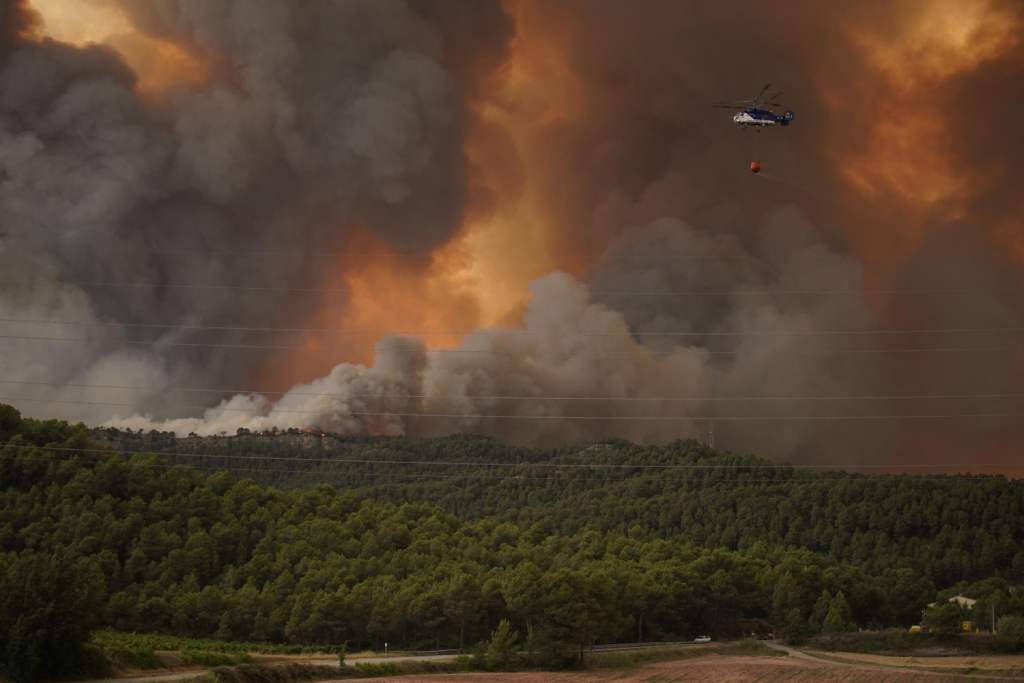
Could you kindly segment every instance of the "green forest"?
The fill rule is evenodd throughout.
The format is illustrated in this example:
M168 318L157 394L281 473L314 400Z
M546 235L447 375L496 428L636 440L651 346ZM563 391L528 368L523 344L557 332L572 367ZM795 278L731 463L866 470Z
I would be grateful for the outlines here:
M1024 483L1000 477L863 475L780 466L752 456L716 452L690 440L652 447L610 441L559 449L527 449L468 434L429 440L342 437L291 432L179 438L171 434L118 432L23 418L10 406L0 406L0 649L6 674L21 681L75 671L90 654L80 646L98 628L218 639L375 648L468 649L496 632L521 644L531 661L552 666L569 664L594 643L689 639L701 633L723 638L779 632L792 636L919 624L926 604L961 593L1001 618L1024 613Z

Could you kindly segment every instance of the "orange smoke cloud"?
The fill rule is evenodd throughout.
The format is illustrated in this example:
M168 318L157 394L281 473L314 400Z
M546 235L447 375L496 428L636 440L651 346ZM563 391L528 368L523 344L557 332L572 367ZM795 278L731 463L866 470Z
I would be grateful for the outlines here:
M979 444L975 435L971 435L971 441L951 440L948 434L939 434L920 432L913 434L892 456L893 472L907 471L906 466L919 466L914 472L920 474L949 474L958 472L947 467L952 463L960 463L959 472L971 472L975 474L1002 475L1012 478L1024 478L1024 466L1020 462L1021 441L1014 435L985 434ZM964 453L977 453L974 460L964 460ZM935 469L927 469L930 464Z
M912 254L927 234L927 217L954 220L965 217L968 204L988 180L979 169L960 169L953 158L951 142L958 133L950 123L950 108L963 105L943 100L944 87L954 78L1004 54L1015 42L1018 29L1013 14L991 3L933 2L922 5L919 13L903 24L851 28L854 43L859 45L875 77L870 80L870 89L862 92L828 92L825 98L838 122L850 121L843 113L851 108L850 97L869 103L869 116L856 122L866 127L855 138L857 147L836 152L835 159L849 183L871 206L889 212L894 220L875 222L878 227L860 225L852 238L869 264L894 267ZM900 223L899 231L892 230L892 222Z
M121 8L108 0L31 0L31 6L42 20L38 30L43 36L74 45L103 44L114 48L137 75L136 87L139 93L148 97L157 97L174 88L195 87L205 83L209 75L209 65L197 56L174 42L154 37L135 30Z
M467 139L466 152L476 175L476 202L468 214L459 247L467 256L467 274L476 284L483 321L489 324L510 320L526 301L528 283L556 269L577 273L586 266L590 254L581 249L575 256L555 252L550 236L560 229L546 208L553 191L557 192L557 180L546 174L550 150L544 132L552 126L580 119L583 115L583 98L581 86L564 57L563 46L540 27L533 4L507 1L504 9L515 18L517 33L509 48L508 58L500 69L489 76L480 100L472 104L475 121Z
M350 247L359 258L344 258L337 263L337 275L323 287L347 290L348 295L326 294L320 313L309 327L352 330L352 337L330 332L311 334L305 340L303 350L260 373L267 382L278 386L316 377L343 360L370 362L375 341L384 333L437 331L424 339L430 348L457 344L459 334L474 327L511 321L524 303L529 282L557 266L545 245L551 226L545 222L537 205L536 185L522 169L539 160L539 141L530 136L535 124L549 121L567 108L569 82L572 76L562 67L560 78L549 88L536 87L559 61L547 43L520 41L499 73L473 72L471 77L490 80L471 107L473 122L465 152L474 170L475 195L461 231L452 242L433 254L427 263L413 263L363 233ZM157 97L174 88L202 86L210 76L211 65L184 45L137 30L115 0L31 0L31 5L41 18L40 35L76 45L103 44L116 49L137 75L136 89L144 96Z
M1008 246L1011 257L1024 266L1024 218L1014 217L1001 222L993 231L996 238L999 242Z
M344 288L349 294L325 302L316 326L349 330L358 333L347 338L327 333L310 336L303 351L294 355L275 376L288 381L319 376L339 361L371 362L374 344L383 334L407 332L422 337L430 350L459 345L464 334L481 326L514 325L529 296L528 283L555 269L579 271L587 262L568 264L549 247L550 234L557 229L544 209L552 186L544 174L547 150L541 131L551 124L580 117L582 97L557 43L548 40L546 34L528 30L527 10L512 2L505 9L516 18L519 30L500 69L473 74L484 84L471 89L478 94L468 103L472 119L464 149L471 171L471 198L458 235L423 262L411 261L364 233L347 245L346 253L357 255L339 259L336 278L324 286Z
M455 243L435 253L425 262L411 261L368 233L360 231L336 263L335 273L323 285L326 290L319 313L309 325L321 331L306 333L302 349L276 360L261 373L262 386L281 387L322 376L340 362L372 363L375 343L387 334L408 334L421 337L429 350L457 345L464 334L480 325L481 314L469 272L468 256L463 245Z

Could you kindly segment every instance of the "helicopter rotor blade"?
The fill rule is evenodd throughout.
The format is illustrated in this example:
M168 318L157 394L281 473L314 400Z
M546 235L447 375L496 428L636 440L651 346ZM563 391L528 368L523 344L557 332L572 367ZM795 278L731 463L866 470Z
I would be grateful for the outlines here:
M770 87L772 83L767 83L753 100L755 102L759 101L761 98Z

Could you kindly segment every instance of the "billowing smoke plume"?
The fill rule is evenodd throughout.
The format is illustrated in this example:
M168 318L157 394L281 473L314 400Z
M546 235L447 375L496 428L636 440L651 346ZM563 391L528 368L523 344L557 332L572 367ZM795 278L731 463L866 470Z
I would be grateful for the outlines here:
M1020 412L1022 402L1005 399L910 399L906 396L1015 393L1024 364L1015 335L957 331L877 335L835 334L855 331L1024 328L1022 207L1014 172L1021 137L1004 123L1024 102L1012 85L1024 79L1023 11L1015 2L789 3L771 8L745 3L631 5L609 1L547 3L154 1L121 3L137 30L180 47L205 66L203 84L147 98L139 95L134 73L107 47L78 48L25 37L25 22L6 34L0 80L0 257L0 314L7 319L79 320L107 327L3 326L12 335L82 338L76 344L5 339L0 378L61 383L64 388L10 386L8 396L129 403L116 406L51 403L46 410L129 426L202 433L304 425L345 432L432 434L478 430L533 444L613 436L650 441L715 432L719 445L787 458L899 462L1007 461L1024 440L1020 419L831 420L822 418ZM402 268L416 270L474 226L466 217L519 205L505 224L508 260L556 264L568 272L536 279L519 328L481 330L440 351L411 336L379 341L372 365L347 362L341 341L330 374L279 395L170 393L168 387L247 387L286 353L278 348L218 349L189 343L285 347L297 339L250 331L196 330L203 326L312 327L331 296L345 309L342 269L359 260L366 234L402 256ZM742 134L709 101L753 96L768 79L780 86L798 117L788 130ZM74 384L142 386L138 392L75 388ZM763 178L744 171L752 157L765 163ZM174 287L212 282L229 288ZM543 231L542 248L525 237Z
M0 68L0 313L9 337L62 337L83 340L64 344L36 339L5 339L0 374L5 380L146 386L129 400L140 407L164 411L163 394L169 384L246 385L254 371L272 360L274 349L295 342L294 338L257 338L188 329L207 326L301 327L322 304L317 293L331 282L338 254L348 251L356 235L368 233L416 263L457 232L466 202L467 165L462 146L468 114L460 68L477 60L492 64L509 36L509 24L498 8L482 2L464 9L463 23L449 22L437 3L365 2L290 3L241 1L121 3L140 30L178 41L209 66L209 80L202 88L167 93L157 103L138 96L133 73L113 50L102 46L78 47L27 37L26 7L4 0L5 35ZM45 399L54 393L7 384L4 393ZM110 415L109 408L71 411L93 419ZM78 321L71 329L42 322ZM344 306L345 291L328 293Z
M1021 328L1024 324L1024 205L1015 187L1023 136L1005 127L1006 116L1024 106L1022 92L1009 86L1024 79L1024 7L1014 2L827 3L796 2L767 9L739 1L699 5L679 3L643 7L599 1L519 4L518 27L534 35L534 43L560 46L574 98L565 109L586 115L558 119L536 134L547 193L541 214L551 217L551 247L566 260L612 245L606 263L593 270L594 290L667 291L744 288L749 280L743 269L756 269L761 285L779 290L862 290L864 294L780 295L774 303L820 330ZM849 395L1019 394L1022 360L1018 334L934 333L817 338L831 349L926 348L932 352L833 355L815 362L802 353L808 339L746 338L714 388L717 396L780 394ZM732 447L803 457L941 462L1010 462L1024 443L1023 420L954 418L946 420L717 424L717 442ZM746 295L723 299L595 294L597 300L623 310L632 329L717 329L723 317L741 329L758 329L757 308ZM1023 402L1005 398L723 404L746 415L1022 413ZM754 95L770 80L797 117L789 129L741 134L710 101ZM663 216L683 216L697 229L728 243L709 253L663 239L648 249L650 258L636 258L635 229ZM804 222L803 239L823 249L783 268L777 267ZM750 159L762 160L767 177L754 177L745 170ZM802 211L779 213L777 207L792 202ZM825 245L846 256L830 260ZM708 338L707 346L721 348L723 339Z
M553 274L535 282L521 330L483 330L467 336L460 348L431 352L418 340L391 336L378 344L374 366L339 365L326 377L295 388L275 402L259 396L237 396L206 412L202 418L165 421L162 426L180 433L268 429L275 426L318 427L329 431L434 434L456 431L482 431L525 442L563 442L603 436L650 441L706 433L713 415L721 416L721 429L750 411L756 400L719 406L713 393L729 395L834 395L852 391L871 393L880 382L858 363L837 363L827 352L832 340L823 341L814 334L856 323L856 329L870 328L872 318L856 297L836 306L834 301L792 305L774 300L763 289L774 281L811 288L854 287L861 283L857 264L825 247L791 209L772 216L763 226L771 265L750 266L752 258L729 238L713 238L675 219L661 219L633 234L627 246L597 268L590 287L565 274ZM689 284L715 292L675 314L666 307L632 307L627 313L593 299L605 284L649 293ZM741 265L693 268L676 261L682 253L700 259L728 253ZM775 427L774 445L798 452L804 430ZM145 428L153 424L146 418L132 418L114 422L122 427ZM722 345L716 339L753 331L760 336ZM790 407L760 414L794 417Z

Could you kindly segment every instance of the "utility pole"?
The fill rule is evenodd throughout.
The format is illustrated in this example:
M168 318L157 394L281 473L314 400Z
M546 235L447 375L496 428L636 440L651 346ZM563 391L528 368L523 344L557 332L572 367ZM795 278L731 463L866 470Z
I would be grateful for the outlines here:
M710 449L714 449L715 445L714 432L714 423L712 420L709 424L709 427L707 441L707 445Z
M994 611L994 601L990 604L991 612L991 632L993 635L997 635L996 629L996 625Z

